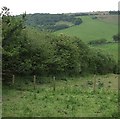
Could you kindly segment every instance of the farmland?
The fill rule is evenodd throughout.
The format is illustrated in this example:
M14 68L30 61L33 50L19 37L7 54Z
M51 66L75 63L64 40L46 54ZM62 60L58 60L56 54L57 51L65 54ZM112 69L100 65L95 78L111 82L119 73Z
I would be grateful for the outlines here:
M102 20L96 19L92 19L92 17L88 16L82 16L81 18L83 21L84 22L80 25L71 27L67 29L57 31L57 32L54 33L58 34L63 33L67 35L73 36L77 36L78 37L82 40L87 43L92 40L96 40L99 39L104 38L109 41L112 41L112 36L116 34L117 34L118 30L118 25L114 23L105 22ZM117 19L116 16L115 19Z
M56 90L54 92L53 87L52 78L38 77L37 80L36 86L36 90L33 89L32 77L20 78L16 81L14 85L8 86L3 86L3 118L4 116L11 117L113 117L117 114L118 108L118 103L117 105L118 97L118 75L108 74L110 75L104 75L102 76L98 75L95 77L92 75L81 77L66 78L66 77L61 78L55 82L56 86ZM95 79L96 79L96 86L95 93L93 89L93 84ZM46 83L44 82L47 81Z
M98 15L98 20L108 23L114 24L118 25L118 15Z

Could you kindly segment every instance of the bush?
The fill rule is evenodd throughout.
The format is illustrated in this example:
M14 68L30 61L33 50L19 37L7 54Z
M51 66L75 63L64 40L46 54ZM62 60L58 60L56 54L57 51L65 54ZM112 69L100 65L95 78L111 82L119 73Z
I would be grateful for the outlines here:
M54 31L63 29L68 28L69 28L69 26L65 24L60 24L62 25L56 25L48 27L48 29L52 29Z
M74 20L74 24L76 25L80 25L82 22L83 21L79 18L78 18Z
M15 73L23 75L34 75L32 74L48 76L49 75L67 75L71 76L74 75L78 75L86 73L96 73L103 74L115 71L116 73L116 64L112 58L108 55L106 55L100 51L93 50L86 44L76 37L72 37L61 34L60 36L56 36L44 31L45 32L39 32L35 29L29 28L24 29L24 19L20 19L15 17L9 16L4 16L3 19L3 27L6 27L3 31L3 70L8 70L12 72L13 73ZM101 40L91 41L95 44L101 44L106 43L106 39L99 39ZM60 28L65 28L65 25L61 26L58 27ZM9 22L6 21L8 20Z
M113 36L113 40L116 42L120 42L120 33L118 34Z
M106 44L107 42L107 40L105 39L100 39L98 40L94 40L89 42L90 45L97 45Z

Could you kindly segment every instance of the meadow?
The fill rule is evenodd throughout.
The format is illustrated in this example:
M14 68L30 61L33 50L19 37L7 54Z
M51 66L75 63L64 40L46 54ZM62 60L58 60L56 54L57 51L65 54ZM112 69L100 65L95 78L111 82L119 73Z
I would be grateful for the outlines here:
M100 20L104 22L118 25L118 15L98 15L98 20Z
M96 40L99 39L104 38L109 41L112 41L112 36L116 34L117 34L118 30L118 25L114 23L105 22L102 20L96 19L92 19L92 17L88 16L82 16L81 18L83 21L83 23L77 26L75 26L62 30L56 31L55 34L58 34L63 33L70 36L76 36L80 38L82 40L87 43L92 40Z
M49 77L37 77L36 85L36 89L34 90L33 82L33 78L31 77L21 78L23 77L17 77L17 80L15 80L15 84L13 86L10 82L9 85L3 85L3 109L2 111L3 117L113 117L117 115L118 109L118 75L110 74L106 75L97 75L94 77L93 75L78 77L73 77L69 78L65 77L60 77L56 79L55 84L55 89L54 91L53 84L53 79ZM94 84L97 84L95 86L94 88ZM96 83L95 82L96 79Z

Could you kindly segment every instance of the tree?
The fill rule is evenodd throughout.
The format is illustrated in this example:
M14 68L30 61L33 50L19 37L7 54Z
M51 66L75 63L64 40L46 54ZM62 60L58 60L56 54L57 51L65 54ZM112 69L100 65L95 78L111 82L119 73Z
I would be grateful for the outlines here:
M27 48L29 47L29 46L25 32L24 19L25 21L25 14L23 14L21 18L17 18L16 16L11 16L9 10L9 8L5 7L3 7L2 10L1 14L2 18L2 46L3 54L1 55L3 55L2 59L3 57L2 64L3 64L2 67L4 73L7 74L8 72L8 71L12 73L19 73L18 67L21 63L24 58L21 57L23 53L26 54L24 53L28 54L25 52L28 52Z
M113 40L116 42L120 42L120 33L118 33L118 34L113 36Z
M3 9L2 10L0 14L1 18L3 16L9 16L10 14L9 10L11 10L5 6L1 8Z
M105 39L99 39L97 40L93 40L88 43L91 45L97 45L106 44L107 42L107 40Z
M20 16L22 17L12 16L6 12L9 10L5 8L5 9L2 10L6 10L2 16L3 21L3 42L2 46L3 52L3 71L7 72L8 69L11 73L17 74L36 75L70 75L78 75L82 73L99 73L101 74L114 71L113 70L113 69L114 62L111 57L108 56L97 51L93 52L90 47L89 47L77 37L72 37L61 34L60 36L56 36L47 32L41 32L37 30L35 28L27 27L26 29L24 23L25 19L25 15ZM115 68L114 68L115 71L117 69Z
M76 18L74 21L75 26L76 25L80 25L82 22L83 21L79 18Z

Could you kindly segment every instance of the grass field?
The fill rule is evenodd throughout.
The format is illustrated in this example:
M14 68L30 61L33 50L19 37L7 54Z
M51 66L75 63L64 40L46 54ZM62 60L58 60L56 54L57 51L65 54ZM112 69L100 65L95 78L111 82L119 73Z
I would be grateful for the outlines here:
M69 78L62 78L67 80L56 80L55 85L56 83L56 89L54 92L53 87L52 78L42 78L37 78L36 90L33 89L33 82L31 82L32 78L33 77L27 77L23 79L19 77L20 80L16 80L15 85L13 86L7 86L3 85L3 117L111 117L117 114L118 108L118 75L110 74L106 75L102 75L102 76L97 75L94 79L92 75L83 77ZM93 84L95 78L96 80L96 84L95 93L93 89L94 82ZM43 79L44 82L45 82L46 79L48 83L46 83L41 84L40 80Z
M71 22L64 21L60 21L55 24L57 25L64 25L64 24L69 26L73 26L74 24Z
M84 17L81 17L83 21L84 22L80 25L71 27L63 30L58 30L60 31L55 32L55 34L59 34L62 33L72 36L76 36L78 37L85 42L88 42L92 40L95 40L103 38L107 39L108 41L112 41L112 36L118 33L118 25L114 23L106 22L102 21L104 20L94 19L94 21L91 17L87 16L82 16ZM116 20L116 17L115 18Z
M118 15L97 15L99 21L100 20L104 22L109 23L110 23L118 25Z

